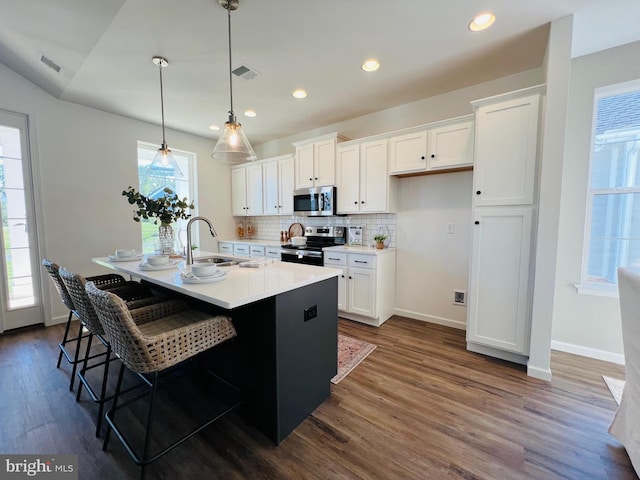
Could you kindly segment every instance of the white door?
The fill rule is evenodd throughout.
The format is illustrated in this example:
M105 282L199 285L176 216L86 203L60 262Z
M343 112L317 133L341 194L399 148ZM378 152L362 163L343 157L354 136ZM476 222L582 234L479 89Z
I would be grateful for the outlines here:
M0 305L3 320L0 324L0 331L11 329L44 322L40 285L41 281L37 238L29 145L28 120L26 116L0 110L0 218L2 225L0 232L0 265L2 272L0 279Z
M279 212L279 193L278 170L278 161L272 161L263 164L263 180L264 200L263 204L264 208L264 214L269 215L277 215Z
M428 169L454 168L473 164L473 122L469 121L465 121L457 124L436 128L431 130L430 143L430 152L428 160L429 165Z
M297 189L314 187L314 143L309 144L297 147L295 161L295 188Z
M387 139L374 141L361 144L360 169L360 212L384 212L388 210L388 186L389 180L387 172Z
M367 269L349 268L348 273L349 287L348 285L349 299L349 311L354 313L373 318L376 318L375 305L375 282L376 271Z
M232 212L233 216L242 216L247 215L247 195L246 172L246 167L240 167L231 170L231 176Z
M426 154L427 156L428 132L424 131L420 131L409 134L406 134L390 138L389 141L389 154L390 174L424 171L427 167Z
M336 163L336 185L338 190L337 201L337 212L341 214L356 213L360 211L359 196L359 178L360 174L359 169L359 144L347 146L339 146Z
M336 150L336 140L333 138L327 140L315 142L314 145L314 186L330 186L335 185L335 172Z
M293 212L294 171L294 164L293 157L278 160L278 179L279 201L279 214L292 214Z
M247 215L263 215L263 200L262 165L252 165L246 167L246 185L247 211Z

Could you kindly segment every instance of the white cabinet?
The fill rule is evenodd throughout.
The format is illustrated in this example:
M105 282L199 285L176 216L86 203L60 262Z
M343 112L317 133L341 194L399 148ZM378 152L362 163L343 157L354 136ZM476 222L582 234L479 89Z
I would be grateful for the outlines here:
M489 207L475 209L469 291L469 316L467 328L467 341L477 343L524 355L528 354L529 349L530 281L529 268L531 259L532 211L529 207Z
M233 249L233 253L235 256L250 257L250 248L249 244L239 243L234 243Z
M254 164L248 166L236 167L231 170L232 212L234 216L263 215L263 199L262 168L262 164Z
M281 258L281 247L279 246L266 246L265 249L265 256L268 258L272 258L280 260Z
M427 167L427 155L429 135L426 129L393 136L389 140L389 174L396 174L426 171Z
M540 99L539 95L529 95L522 98L516 98L494 104L479 106L477 110L474 179L474 206L511 205L522 205L534 203L534 182L536 174L536 164L538 140L539 109Z
M288 215L293 213L294 168L294 163L293 156L289 155L267 160L262 164L263 172L263 190L264 198L263 202L265 215Z
M234 251L233 250L233 243L229 242L218 242L218 252L222 254L226 254L233 255Z
M427 162L427 170L432 170L458 168L473 165L474 139L474 123L471 119L466 121L457 121L434 128L430 130L429 152Z
M525 364L529 352L534 254L533 243L536 221L536 166L538 154L538 135L542 87L533 87L525 90L474 102L476 113L476 143L474 165L473 241L472 246L467 319L467 348L473 351Z
M294 188L297 189L318 186L331 186L335 184L335 167L336 149L337 143L346 139L340 135L334 132L333 134L308 140L294 143L296 149L295 164L294 168L295 176Z
M390 179L387 173L387 139L379 139L344 145L339 145L336 166L336 184L338 188L337 213L343 214L356 213L378 213L389 212L392 207L391 183L396 179Z
M249 247L250 256L253 257L265 257L265 247L266 246L262 245L251 244Z
M395 251L387 251L381 254L369 253L346 253L327 250L324 254L324 266L338 268L342 270L338 283L338 307L342 317L375 326L379 326L393 314L395 295Z

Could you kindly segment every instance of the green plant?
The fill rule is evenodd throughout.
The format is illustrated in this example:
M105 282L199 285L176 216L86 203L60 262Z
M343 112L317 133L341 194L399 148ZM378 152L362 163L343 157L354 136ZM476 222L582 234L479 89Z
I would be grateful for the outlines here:
M374 240L377 242L383 242L387 239L387 235L383 234L377 234L374 236Z
M164 196L154 199L148 197L137 191L133 187L129 186L126 190L122 191L122 195L127 197L129 204L135 205L139 208L133 212L133 220L139 223L141 219L152 219L154 224L160 223L168 225L180 219L188 219L192 215L186 211L195 208L193 202L189 202L186 197L181 199L168 187L163 190Z

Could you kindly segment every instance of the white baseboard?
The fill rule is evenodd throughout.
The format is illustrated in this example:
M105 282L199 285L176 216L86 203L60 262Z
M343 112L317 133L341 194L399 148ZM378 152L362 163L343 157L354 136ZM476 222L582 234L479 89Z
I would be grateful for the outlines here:
M552 373L550 369L546 369L537 367L529 364L527 367L527 375L529 376L549 382L552 380Z
M397 315L413 319L450 327L463 330L466 330L466 321L461 321L444 318L435 316L427 315L416 312L396 308L393 312Z
M615 353L601 350L568 343L551 340L551 349L565 352L587 357L623 365L625 364L624 354Z
M53 317L48 319L49 320L45 320L45 325L46 327L55 325L63 323L67 323L66 322L68 318L68 314L66 315ZM73 320L76 320L75 316Z

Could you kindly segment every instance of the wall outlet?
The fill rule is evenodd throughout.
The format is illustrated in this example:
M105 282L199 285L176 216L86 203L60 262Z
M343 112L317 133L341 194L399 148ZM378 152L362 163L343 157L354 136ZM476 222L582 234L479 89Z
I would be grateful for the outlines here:
M447 234L454 234L455 232L455 224L453 223L448 223L447 226Z
M454 298L453 303L455 305L462 305L462 306L466 305L466 291L457 290L453 290L454 294Z

